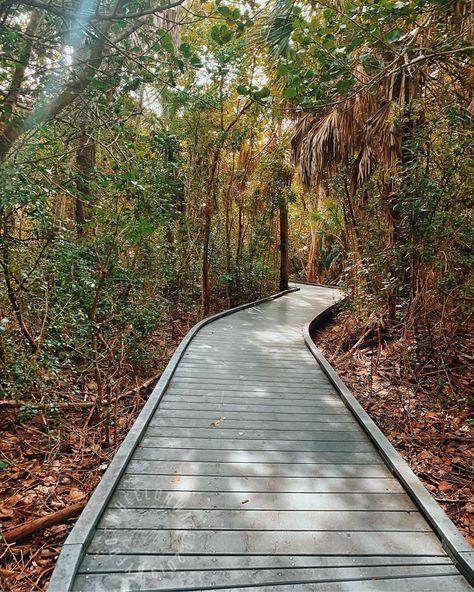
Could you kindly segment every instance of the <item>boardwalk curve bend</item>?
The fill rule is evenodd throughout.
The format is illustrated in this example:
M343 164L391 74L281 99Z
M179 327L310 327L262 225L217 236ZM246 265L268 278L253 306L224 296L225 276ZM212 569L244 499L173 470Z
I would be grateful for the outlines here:
M309 322L340 299L340 292L330 288L303 285L298 289L199 323L181 344L63 547L49 587L50 592L180 591L217 590L276 592L386 592L471 591L473 551L362 409L309 339Z

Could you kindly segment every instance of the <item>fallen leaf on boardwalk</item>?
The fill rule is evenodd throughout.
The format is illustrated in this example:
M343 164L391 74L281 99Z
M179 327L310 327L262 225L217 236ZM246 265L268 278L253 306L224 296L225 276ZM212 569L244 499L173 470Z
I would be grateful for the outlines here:
M210 426L215 427L219 426L219 425L225 418L226 417L222 416L217 419L211 422Z

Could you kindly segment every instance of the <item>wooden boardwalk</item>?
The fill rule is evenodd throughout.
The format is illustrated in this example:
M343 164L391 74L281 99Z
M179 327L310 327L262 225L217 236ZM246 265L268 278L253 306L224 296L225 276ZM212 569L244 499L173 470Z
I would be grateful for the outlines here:
M304 286L298 291L206 324L189 342L156 410L144 418L139 445L117 462L124 464L116 481L105 476L97 494L72 533L58 563L50 588L53 592L79 591L238 590L270 592L343 591L466 591L472 589L442 545L437 535L380 455L375 446L306 347L302 334L304 324L335 301L340 293L330 288Z

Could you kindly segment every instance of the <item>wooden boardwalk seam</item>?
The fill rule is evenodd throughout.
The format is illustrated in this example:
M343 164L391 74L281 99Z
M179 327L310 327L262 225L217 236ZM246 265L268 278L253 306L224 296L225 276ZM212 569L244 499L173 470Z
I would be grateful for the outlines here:
M302 285L300 290L202 322L184 340L66 542L51 580L49 592L162 591L197 590L314 591L454 592L471 590L473 551L364 412L308 337L311 319L327 310L341 295L331 288Z

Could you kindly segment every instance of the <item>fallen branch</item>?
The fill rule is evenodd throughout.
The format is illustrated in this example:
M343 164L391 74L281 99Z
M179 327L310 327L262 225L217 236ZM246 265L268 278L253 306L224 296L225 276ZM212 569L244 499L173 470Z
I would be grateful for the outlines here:
M126 391L119 396L119 399L123 397L128 396L132 394L135 394L148 387L155 382L161 377L161 373L158 374L153 376L142 383L141 384Z
M466 435L459 436L455 435L442 435L420 434L408 434L407 437L411 440L424 440L440 442L449 441L458 441L462 443L466 443L474 441L474 437Z
M0 407L30 407L42 410L47 410L56 408L61 409L91 408L97 405L95 401L62 402L38 403L30 401L11 399L0 400ZM139 385L128 390L119 395L118 400L131 395L135 394L148 387L159 379L161 375L161 373L148 379Z
M30 535L55 525L60 524L80 513L86 505L86 499L85 501L80 502L39 518L34 519L12 529L8 530L1 535L6 543L12 543L17 542Z
M11 400L0 400L0 406L15 407L23 407L21 406L36 408L34 409L48 410L54 408L68 409L83 408L90 408L96 404L93 402L85 402L81 401L77 402L61 403L50 402L52 403L37 403L32 401L18 400L13 399Z

